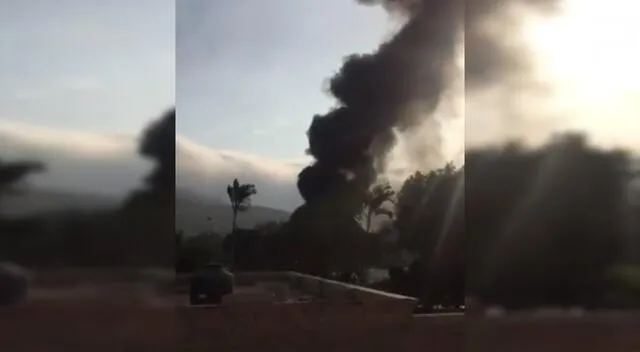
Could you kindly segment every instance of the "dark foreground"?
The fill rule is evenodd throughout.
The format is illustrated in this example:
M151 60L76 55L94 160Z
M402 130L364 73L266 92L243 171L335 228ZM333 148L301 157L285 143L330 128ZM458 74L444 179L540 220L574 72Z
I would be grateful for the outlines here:
M601 314L582 317L472 318L461 315L432 317L428 316L402 318L384 309L367 310L361 306L345 305L324 305L251 306L219 308L178 308L168 299L160 300L100 299L94 297L74 300L60 298L33 300L20 307L0 310L0 345L3 351L96 351L263 351L323 351L386 351L487 351L550 352L581 351L632 352L640 350L640 316L629 314Z
M323 352L332 351L401 352L405 351L552 352L640 352L640 314L603 313L574 317L513 317L490 318L456 314L413 316L390 304L356 305L345 302L324 302L280 304L251 302L214 308L190 308L182 305L187 299L176 295L175 291L158 290L158 285L145 283L149 281L133 274L128 283L112 284L127 277L125 271L103 276L99 285L83 284L86 274L41 275L28 300L17 307L0 309L0 351L22 352L115 351L200 351ZM94 271L89 276L94 283L100 275ZM160 281L175 281L170 275Z

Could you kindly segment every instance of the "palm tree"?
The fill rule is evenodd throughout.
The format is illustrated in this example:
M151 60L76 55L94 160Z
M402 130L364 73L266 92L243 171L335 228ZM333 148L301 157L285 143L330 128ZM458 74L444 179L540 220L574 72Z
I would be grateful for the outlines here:
M386 182L373 186L366 194L362 206L362 212L356 216L360 222L364 217L365 225L365 229L367 232L371 232L371 223L374 215L387 215L390 219L393 215L392 211L383 207L384 204L388 202L392 202L395 195L395 192L387 181Z
M237 217L239 212L247 210L251 205L251 196L257 194L256 188L254 184L240 184L236 177L231 185L227 185L227 192L231 205L233 215L232 218L232 231L231 236L235 236L237 229ZM235 244L236 238L232 237L230 242L231 244L231 264L233 265L235 261Z
M232 221L232 234L236 233L237 227L237 217L239 212L246 211L251 205L251 196L257 194L256 188L254 184L240 184L238 179L234 179L233 183L227 187L227 193L230 201L233 214Z

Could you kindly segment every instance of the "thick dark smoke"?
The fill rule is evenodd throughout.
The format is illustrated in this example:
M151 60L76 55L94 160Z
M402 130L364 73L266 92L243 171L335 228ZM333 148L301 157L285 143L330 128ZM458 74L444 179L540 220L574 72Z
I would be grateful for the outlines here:
M339 101L338 106L325 115L315 116L308 132L309 144L308 152L316 159L314 164L304 169L299 175L298 188L306 203L314 203L318 198L333 194L342 194L344 199L355 200L345 204L356 206L359 192L366 190L384 168L384 159L395 143L394 129L408 129L416 126L436 109L449 80L448 76L455 59L456 45L459 41L459 15L462 11L460 0L446 1L404 2L398 3L410 19L392 40L384 44L374 54L354 55L348 58L340 71L330 82L330 91Z
M553 10L556 0L378 0L358 0L364 5L378 4L407 18L406 23L391 40L385 43L373 54L352 55L330 82L329 90L338 101L337 107L323 115L315 116L308 132L309 145L308 153L315 158L315 163L299 173L298 190L307 203L314 203L319 197L341 194L346 206L356 206L359 194L370 186L380 172L384 171L386 157L395 144L394 130L404 131L417 128L433 117L445 93L452 88L455 78L456 61L464 41L465 69L465 85L474 89L491 86L511 77L525 74L528 68L525 52L509 45L505 40L511 23L509 15L513 9Z
M562 0L465 0L464 19L465 84L465 91L481 90L496 84L505 83L513 79L530 83L527 76L531 73L531 58L525 44L517 38L518 28L523 16L533 13L544 14L553 14L557 9Z
M151 172L146 176L144 188L133 191L126 200L123 209L128 210L140 208L147 208L151 206L160 209L164 209L169 213L173 214L173 208L175 196L175 108L171 108L164 113L157 120L153 122L143 131L139 147L139 151L140 155L153 161L155 165Z
M153 160L156 164L155 168L147 178L146 182L150 189L158 193L165 193L169 194L175 190L175 109L174 107L163 114L163 116L150 126L144 133L140 146L140 154L148 158Z
M171 108L164 113L143 132L139 147L139 154L155 162L155 167L145 179L145 188L132 192L121 210L122 218L122 223L126 224L128 232L123 234L136 233L132 240L138 243L147 243L142 254L137 251L131 251L126 254L141 258L136 260L151 262L162 265L174 266L175 262L175 223L174 219L175 209L175 166L176 162L175 149L175 108Z

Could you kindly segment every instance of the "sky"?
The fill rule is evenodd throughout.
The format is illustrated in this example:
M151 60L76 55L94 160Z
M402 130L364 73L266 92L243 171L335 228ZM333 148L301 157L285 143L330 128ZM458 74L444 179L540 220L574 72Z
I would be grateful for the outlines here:
M47 172L33 177L31 181L39 186L86 192L121 195L140 185L140 179L151 166L137 155L137 137L145 126L175 103L175 9L173 0L100 1L96 0L22 1L0 0L0 82L0 158L37 160L46 163Z
M275 0L266 2L258 0L229 1L185 0L176 4L176 95L178 103L178 133L202 145L219 150L230 150L291 162L304 162L304 151L307 146L306 131L313 116L326 112L335 101L323 91L323 85L338 69L345 55L370 52L393 33L393 22L382 8L363 6L348 0L305 1ZM535 74L552 94L543 96L527 90L506 96L520 115L516 120L500 113L513 114L514 110L504 109L504 96L495 95L467 97L465 119L457 119L442 128L445 159L457 160L464 144L468 146L499 142L511 137L540 142L559 131L574 130L587 133L596 144L640 148L633 131L640 129L637 99L640 89L636 64L638 39L633 34L638 27L631 14L637 6L623 0L613 0L611 6L601 7L601 2L589 0L565 0L556 18L536 18L528 14L523 19L523 37L532 53ZM392 155L394 160L402 161L402 149Z
M174 103L174 79L175 57L174 52L175 12L173 0L111 0L107 1L89 0L65 0L53 1L31 0L0 0L0 74L0 119L49 127L84 130L97 132L123 134L136 133L152 119Z
M306 131L313 116L327 112L335 102L323 90L323 84L338 70L346 54L370 52L392 33L394 25L382 8L362 6L351 0L294 1L290 0L179 0L99 0L0 0L0 131L0 158L43 160L48 166L47 172L32 178L35 185L88 192L123 195L140 185L140 179L152 166L137 155L137 137L143 128L167 108L177 103L177 187L224 198L224 187L234 176L257 184L260 191L253 203L291 210L300 202L295 186L296 174L310 160L303 153L307 146ZM555 96L554 113L563 116L521 122L520 130L529 135L544 134L561 126L583 128L604 144L620 144L640 148L637 136L640 126L638 98L640 90L639 41L637 21L632 15L638 7L627 0L612 0L610 7L601 7L596 0L566 0L566 14L554 20L539 21L528 34L542 73L551 83ZM467 98L465 116L451 132L454 148L464 142L495 140L509 125L498 126L504 120L473 117L500 105L490 104L480 106ZM522 108L541 116L537 101Z
M42 161L48 166L45 173L32 176L28 181L37 187L78 192L122 196L140 186L141 178L148 173L152 165L137 154L138 137L142 129L168 107L175 104L176 72L176 12L173 0L114 0L10 1L0 0L0 46L10 49L0 53L0 158L10 160L30 159ZM234 148L232 144L205 145L197 141L198 134L194 134L195 142L183 135L177 139L177 187L218 198L224 197L225 185L235 176L243 177L260 185L261 192L254 202L291 210L300 202L295 185L295 176L303 164L296 160L282 160L265 153L250 154ZM317 70L320 78L339 64L341 55L337 55L331 65ZM322 96L318 83L314 83L314 95ZM213 124L201 128L213 130L218 126ZM196 59L192 62L207 62L208 58Z
M521 36L529 50L535 76L543 85L545 93L530 91L508 95L510 101L491 100L484 97L466 97L466 123L465 132L467 147L471 143L482 144L509 135L539 140L547 138L549 134L560 131L572 130L586 133L594 144L607 147L620 147L640 151L640 141L637 137L640 126L640 121L637 117L640 112L640 50L639 24L635 15L640 8L640 3L624 0L612 0L605 2L598 0L563 0L557 13L553 17L523 16ZM510 116L502 116L489 121L483 117L497 111L502 107L506 115L513 115L514 110L521 114L517 122Z
M177 132L197 142L212 148L233 150L277 159L298 159L303 157L307 146L306 131L313 116L327 112L335 101L323 91L323 83L338 70L345 56L355 53L373 51L391 33L392 25L387 14L381 7L367 7L348 0L297 1L287 0L217 0L183 0L176 4L176 97L178 102L177 115Z

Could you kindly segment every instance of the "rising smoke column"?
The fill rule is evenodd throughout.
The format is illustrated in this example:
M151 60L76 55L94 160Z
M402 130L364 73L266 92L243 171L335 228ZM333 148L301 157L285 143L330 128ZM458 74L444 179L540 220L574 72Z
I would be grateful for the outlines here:
M527 43L519 35L523 17L531 14L554 15L562 0L465 0L464 19L464 83L465 105L474 100L475 96L486 92L499 93L502 105L492 105L491 109L496 113L507 113L510 121L518 125L522 121L521 111L510 109L511 104L517 105L521 98L520 93L532 88L537 90L542 86L533 75L533 64ZM469 276L468 267L473 268L469 256L470 251L476 251L473 247L476 243L467 229L473 229L477 224L470 221L487 215L481 212L491 207L480 207L468 213L470 209L467 202L477 201L475 193L471 199L466 191L470 178L467 172L464 176L465 182L465 199L454 213L463 213L463 227L455 226L447 232L442 233L441 243L434 252L430 267L428 282L424 296L430 296L457 284L460 278ZM465 124L469 126L469 118L476 113L465 106ZM474 150L467 149L465 154L474 153ZM471 293L469 287L465 287L466 293ZM490 178L480 182L491 182ZM482 133L482 131L470 131L474 133ZM463 255L454 255L462 251Z
M531 84L532 63L530 53L525 42L518 36L523 17L531 14L552 15L558 10L561 0L465 0L464 17L464 46L465 58L464 71L466 92L488 89L500 84L505 84L512 80L516 80L521 84Z
M175 188L175 126L176 122L175 113L175 108L171 108L165 112L162 116L145 130L139 149L140 154L147 158L152 159L156 164L155 168L145 181L153 192L173 196Z
M308 131L309 146L308 152L316 161L302 171L298 178L298 189L307 205L322 204L324 200L344 206L345 214L352 214L361 204L361 195L384 169L386 156L395 145L394 130L405 131L417 128L432 119L445 93L452 89L457 77L456 66L460 53L459 48L464 46L464 76L465 90L476 92L486 90L512 82L523 85L529 84L531 67L527 59L526 46L513 46L513 35L517 30L517 16L527 11L552 11L560 0L359 0L363 4L384 6L391 11L406 17L406 23L391 40L385 43L373 54L352 55L330 82L329 90L339 103L328 114L315 116ZM453 267L450 247L459 245L464 232L459 231L442 242L441 257L436 253L433 268ZM423 143L423 145L437 145L437 143ZM444 273L444 277L457 275Z
M356 207L359 192L368 188L385 166L385 158L395 144L394 128L401 131L416 128L432 117L446 91L452 88L455 77L456 60L461 53L457 50L464 42L465 68L465 89L480 90L497 85L512 77L523 78L530 69L526 57L527 52L520 47L509 46L506 39L512 26L512 9L552 11L559 0L403 0L360 0L359 3L370 5L378 4L406 18L406 23L391 40L383 44L372 54L352 55L330 82L329 90L338 102L337 106L326 114L315 116L308 132L309 145L308 152L316 161L299 174L298 188L303 199L309 203L330 194L342 194L344 199L353 199Z
M407 23L389 42L385 43L373 54L355 55L348 58L340 71L330 81L329 89L339 102L338 106L326 114L315 116L308 132L309 145L308 152L316 161L299 174L298 187L301 195L307 203L313 203L327 196L339 196L346 208L359 206L358 195L369 187L384 168L384 159L395 143L394 129L408 129L417 125L436 109L443 93L447 88L451 70L456 54L456 45L459 41L461 4L459 0L443 1L419 1L387 2L389 8L400 12L407 16Z
M149 124L142 133L138 151L141 156L154 162L154 167L150 173L144 178L144 188L132 192L125 203L125 209L135 205L141 205L148 206L153 205L166 208L168 213L173 214L173 208L175 196L175 108L171 108L166 111L156 120ZM169 202L170 206L165 203Z
M165 267L172 267L175 263L175 226L174 222L175 206L175 127L176 119L174 106L166 111L156 120L151 123L142 133L138 153L143 157L154 162L155 166L145 179L144 187L131 193L121 209L121 223L124 229L119 235L126 236L125 243L130 243L131 251L121 254L130 256L133 262Z

